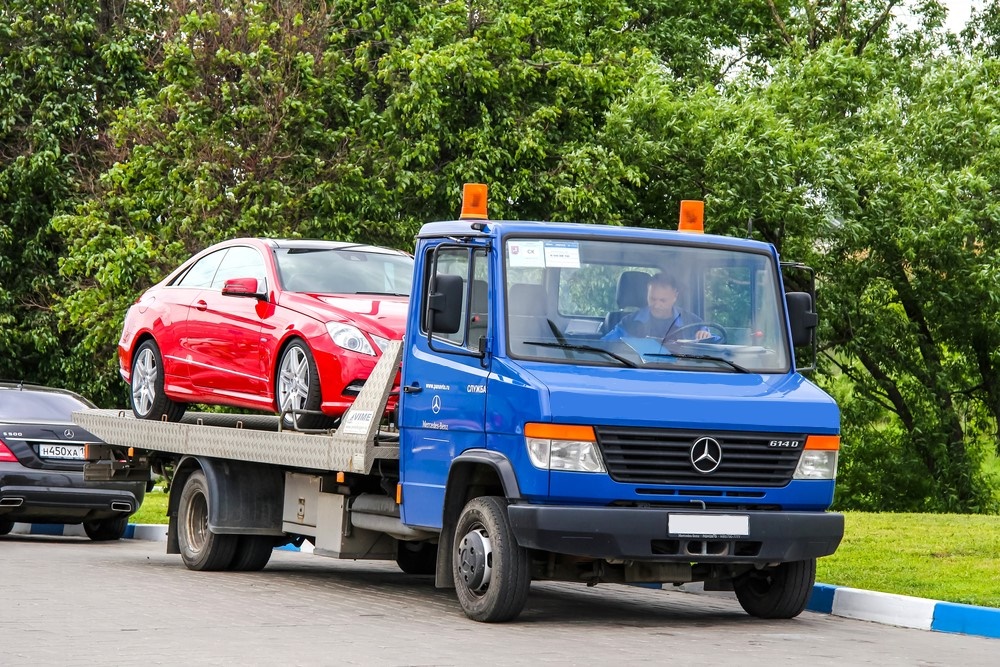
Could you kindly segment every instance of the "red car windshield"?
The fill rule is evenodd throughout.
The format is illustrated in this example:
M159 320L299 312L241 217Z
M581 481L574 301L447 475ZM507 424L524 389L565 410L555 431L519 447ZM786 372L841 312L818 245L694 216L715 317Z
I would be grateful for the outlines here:
M382 294L406 296L410 293L413 269L413 259L407 255L376 252L349 247L341 248L282 248L274 251L283 288L287 291L334 294Z

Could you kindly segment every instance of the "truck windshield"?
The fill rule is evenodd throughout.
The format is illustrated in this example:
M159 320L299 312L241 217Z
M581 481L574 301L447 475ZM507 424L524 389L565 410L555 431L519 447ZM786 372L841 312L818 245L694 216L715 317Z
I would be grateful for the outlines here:
M684 370L705 370L734 373L784 373L791 367L776 264L768 254L729 248L684 246L639 242L560 238L509 238L505 244L506 329L508 352L514 357L577 365L601 365Z

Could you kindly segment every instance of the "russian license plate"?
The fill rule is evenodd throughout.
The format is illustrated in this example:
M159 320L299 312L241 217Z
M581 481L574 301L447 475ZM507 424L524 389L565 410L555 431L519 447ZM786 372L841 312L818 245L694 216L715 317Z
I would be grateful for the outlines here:
M39 455L43 458L68 459L82 460L84 457L84 445L43 444L39 445Z
M691 514L670 514L668 518L668 534L672 536L689 537L744 537L749 535L749 517L745 515L713 515Z

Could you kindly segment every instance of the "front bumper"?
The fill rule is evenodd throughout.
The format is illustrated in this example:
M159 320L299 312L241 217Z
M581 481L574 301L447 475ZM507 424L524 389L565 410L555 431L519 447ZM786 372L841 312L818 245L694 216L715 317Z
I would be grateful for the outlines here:
M769 563L805 560L833 554L843 537L844 519L842 514L825 512L693 511L653 508L579 507L517 504L509 506L509 517L516 540L523 547L583 557L657 562L738 563ZM670 515L679 516L697 524L699 516L746 516L748 529L746 535L714 535L709 532L701 535L687 531L682 535L671 535L668 527Z

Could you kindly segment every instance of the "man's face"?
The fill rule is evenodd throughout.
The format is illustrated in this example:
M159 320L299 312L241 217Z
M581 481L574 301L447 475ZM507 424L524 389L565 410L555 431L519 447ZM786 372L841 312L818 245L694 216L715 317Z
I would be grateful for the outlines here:
M659 319L665 319L671 316L673 307L677 298L677 291L671 286L651 284L648 289L647 298L649 310L652 316Z

